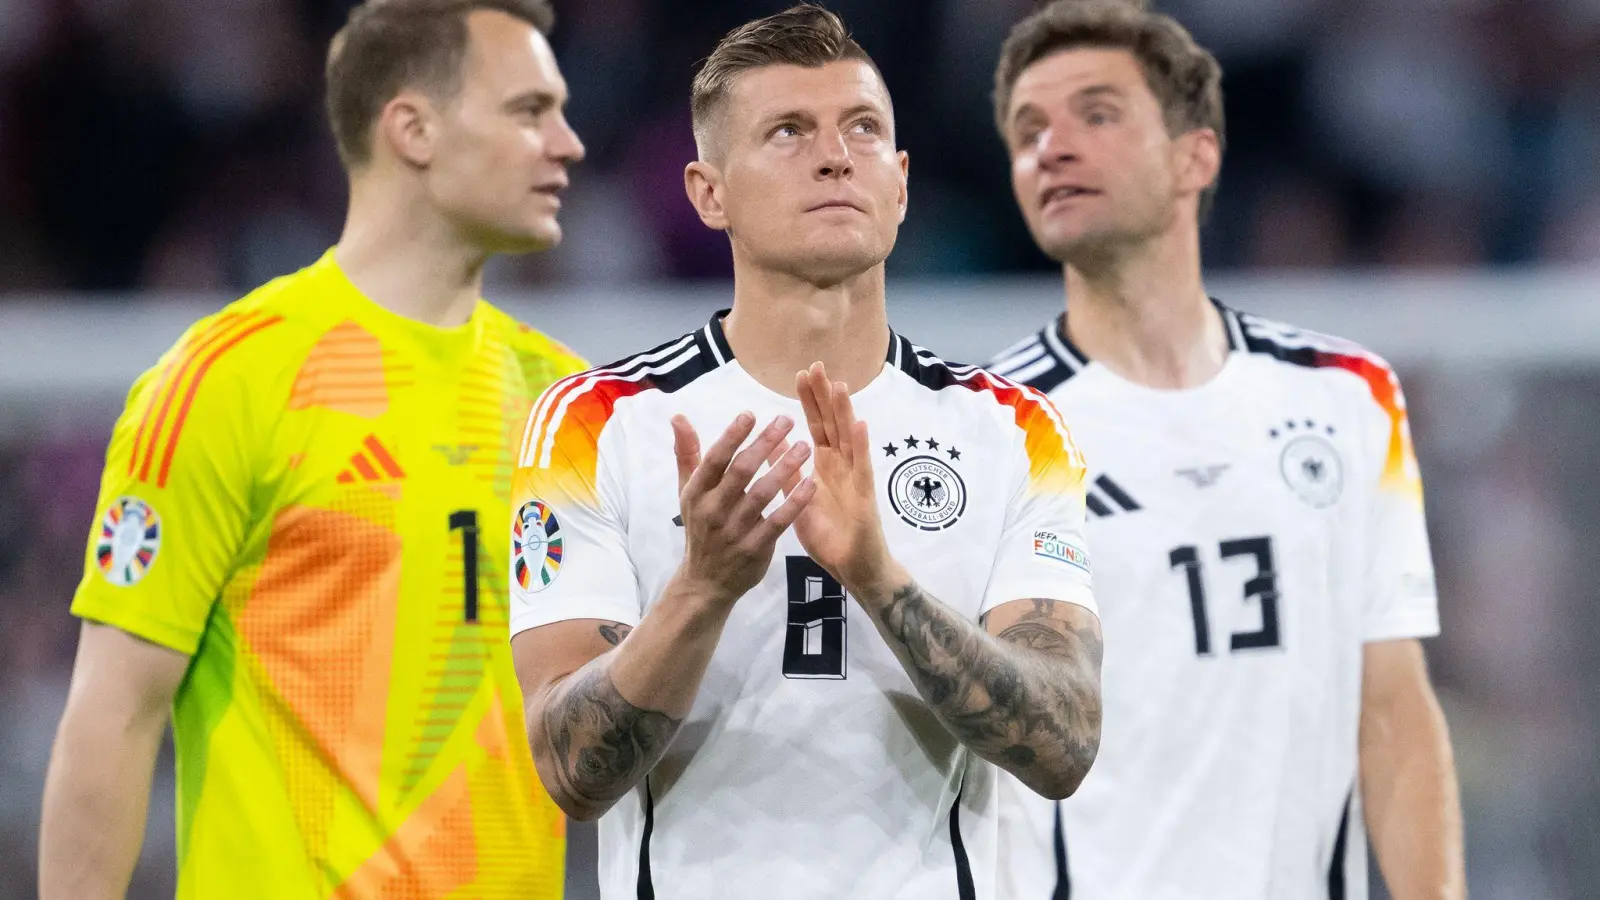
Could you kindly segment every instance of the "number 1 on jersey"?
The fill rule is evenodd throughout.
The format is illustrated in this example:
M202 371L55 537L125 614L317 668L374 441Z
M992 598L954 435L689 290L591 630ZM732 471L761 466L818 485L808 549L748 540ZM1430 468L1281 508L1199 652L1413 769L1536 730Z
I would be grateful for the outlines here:
M477 512L473 510L461 510L450 514L448 522L451 531L462 530L462 547L464 607L464 622L476 624L478 620L478 529Z
M1182 546L1172 550L1169 555L1170 564L1172 568L1182 567L1186 573L1195 636L1196 654L1200 656L1210 656L1210 628L1206 610L1204 585L1197 549L1193 546Z
M1245 600L1256 598L1259 602L1262 626L1257 631L1233 633L1230 638L1229 652L1281 646L1279 622L1277 579L1270 537L1258 537L1220 542L1219 554L1223 560L1241 556L1254 557L1257 572L1244 585ZM1190 545L1175 548L1168 554L1171 568L1182 568L1186 576L1195 635L1196 654L1200 656L1211 656L1210 625L1207 610L1202 568L1197 547Z
M846 675L846 617L847 599L842 586L817 563L805 555L786 557L787 597L787 628L782 670L785 677L799 679L844 679Z

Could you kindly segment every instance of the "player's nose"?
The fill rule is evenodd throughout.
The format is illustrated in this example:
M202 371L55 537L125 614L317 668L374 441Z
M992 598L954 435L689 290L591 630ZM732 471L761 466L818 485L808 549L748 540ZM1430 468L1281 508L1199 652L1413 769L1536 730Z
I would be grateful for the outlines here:
M1069 129L1053 123L1040 136L1038 141L1039 155L1042 164L1049 165L1072 161L1080 158L1077 142Z
M847 177L853 173L853 166L844 134L840 131L824 136L820 135L816 143L817 155L815 174L820 179Z
M568 166L581 162L586 154L586 149L578 135L564 115L558 113L547 138L546 151L549 156Z

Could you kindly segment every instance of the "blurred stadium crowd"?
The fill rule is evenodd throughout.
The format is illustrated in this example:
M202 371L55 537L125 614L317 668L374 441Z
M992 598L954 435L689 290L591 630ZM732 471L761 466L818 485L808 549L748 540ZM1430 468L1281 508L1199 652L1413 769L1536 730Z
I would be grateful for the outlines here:
M1213 266L1293 267L1382 264L1444 266L1600 259L1600 105L1583 100L1600 95L1600 3L1595 0L1167 0L1156 5L1179 16L1225 65L1231 147L1207 252ZM0 289L247 288L314 258L339 232L344 186L320 116L321 57L350 0L0 0ZM509 282L717 276L728 267L723 241L703 229L682 197L681 168L692 155L686 96L694 65L731 25L783 5L779 0L587 0L560 4L555 43L575 98L570 112L591 153L567 199L570 240L562 252L499 272ZM897 101L901 143L912 153L913 209L892 264L902 273L992 272L1042 266L1011 207L1002 150L993 131L987 96L998 45L1030 0L837 0L833 4L879 61Z
M1162 0L1225 65L1230 148L1206 249L1210 265L1231 269L1482 266L1600 260L1600 0ZM321 54L350 0L0 0L0 300L85 290L109 304L133 289L238 293L311 261L339 235L345 187L321 114ZM1600 613L1591 596L1600 568L1580 535L1600 529L1600 486L1593 477L1600 375L1456 371L1408 375L1440 570L1445 636L1430 647L1461 755L1474 897L1571 897L1600 878L1600 798L1590 763L1600 730L1600 687L1591 676L1575 692L1550 687L1600 667ZM559 0L555 45L574 97L569 114L590 152L564 201L567 242L554 254L497 264L494 288L726 276L726 239L705 230L682 195L681 167L693 154L686 99L695 64L732 25L789 4L786 0ZM996 273L1046 269L1015 213L987 96L1000 41L1032 0L829 0L880 64L896 100L901 144L912 153L912 208L890 268L902 274ZM39 788L78 628L65 613L92 513L107 422L53 433L0 436L0 900L29 896ZM157 830L133 896L158 896L170 882L171 837ZM158 784L152 802L169 806L171 787Z

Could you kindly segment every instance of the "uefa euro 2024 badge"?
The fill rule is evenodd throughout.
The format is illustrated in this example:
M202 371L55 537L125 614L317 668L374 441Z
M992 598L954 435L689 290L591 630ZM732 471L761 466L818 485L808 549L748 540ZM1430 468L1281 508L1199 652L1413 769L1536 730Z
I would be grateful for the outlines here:
M537 593L550 585L560 573L563 557L563 539L561 525L553 509L541 500L529 500L519 509L513 525L514 577L521 588L530 593Z
M137 497L125 496L114 500L103 513L95 553L96 564L107 582L120 587L129 587L139 582L148 572L156 560L160 549L162 527L160 519L153 507Z
M920 439L912 435L897 441L891 441L882 448L884 455L897 461L888 479L887 488L891 506L904 522L923 531L940 531L953 526L965 510L967 494L964 482L954 467L963 457L959 448L946 445L931 437Z

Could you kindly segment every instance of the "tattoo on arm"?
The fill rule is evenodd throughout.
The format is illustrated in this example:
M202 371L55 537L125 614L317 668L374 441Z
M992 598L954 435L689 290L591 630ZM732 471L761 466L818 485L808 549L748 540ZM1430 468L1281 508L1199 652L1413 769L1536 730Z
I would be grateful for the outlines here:
M557 788L574 804L597 815L607 809L641 780L659 762L683 720L632 705L618 692L601 657L570 675L544 707L541 720L548 748L555 761ZM613 645L620 644L632 628L615 623L600 626L600 634Z
M1079 644L1062 631L1062 623L1051 615L1055 604L1053 600L1032 599L1032 609L1017 622L1008 627L997 636L999 640L1057 656L1070 657L1076 654ZM1094 639L1094 656L1098 664L1099 639Z
M1098 748L1101 712L1098 674L1103 644L1092 623L1075 624L1067 604L1035 599L1031 610L996 638L911 583L896 591L881 614L886 637L925 700L953 734L982 757L1005 768L1042 793L1060 795L1071 792L1089 769Z

